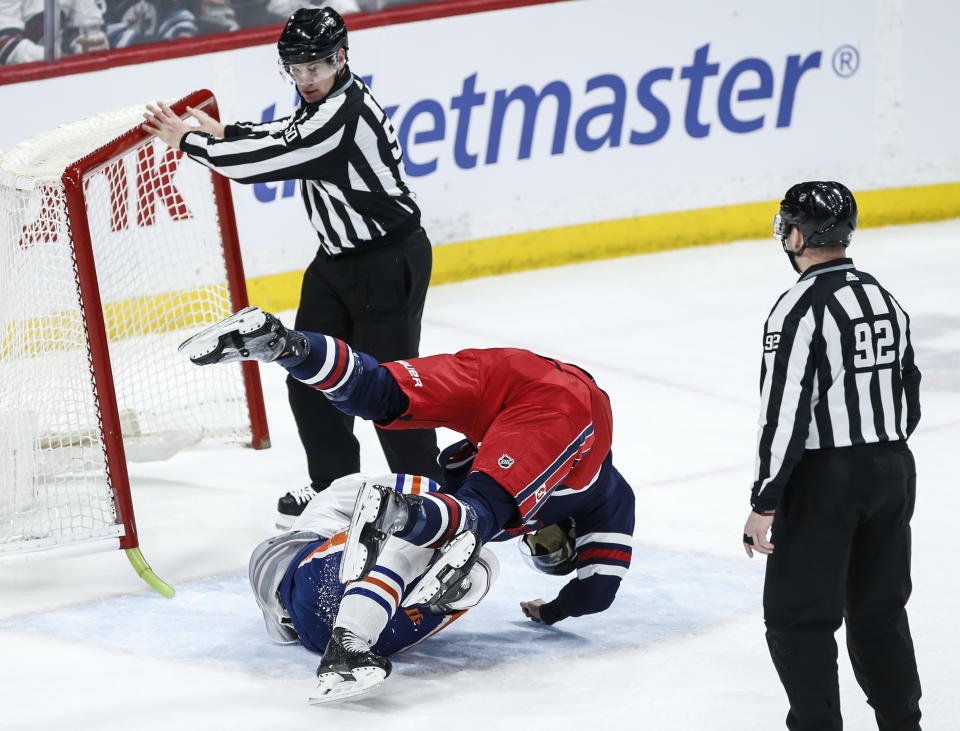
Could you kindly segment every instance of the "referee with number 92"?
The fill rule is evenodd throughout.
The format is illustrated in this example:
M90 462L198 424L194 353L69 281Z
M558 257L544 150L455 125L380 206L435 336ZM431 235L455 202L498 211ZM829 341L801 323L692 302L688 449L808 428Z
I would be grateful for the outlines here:
M919 373L910 339L910 319L895 298L870 275L855 268L845 253L859 216L852 192L838 182L802 182L788 189L774 222L774 232L801 278L779 299L765 322L761 374L761 410L755 478L743 540L748 556L755 551L767 555L763 603L768 648L789 700L787 729L842 729L835 633L845 619L848 650L855 676L874 710L879 729L919 730L921 686L905 606L910 595L910 525L916 495L916 466L906 441L919 422Z

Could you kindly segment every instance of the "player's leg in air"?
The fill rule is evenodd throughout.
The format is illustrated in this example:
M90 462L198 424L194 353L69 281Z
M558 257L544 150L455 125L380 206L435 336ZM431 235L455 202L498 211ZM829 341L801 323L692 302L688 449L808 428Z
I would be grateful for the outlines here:
M439 493L412 496L401 494L371 481L359 492L340 566L340 580L346 582L367 576L388 537L393 534L412 544L441 551L439 557L404 600L403 606L439 604L456 595L462 582L477 559L481 545L499 531L517 511L513 497L491 479L481 475L458 492L457 496ZM279 363L294 377L322 391L342 412L377 422L388 423L402 415L408 408L409 400L389 371L368 354L354 351L344 341L316 333L289 330L273 315L251 306L191 337L178 348L197 365L250 360Z

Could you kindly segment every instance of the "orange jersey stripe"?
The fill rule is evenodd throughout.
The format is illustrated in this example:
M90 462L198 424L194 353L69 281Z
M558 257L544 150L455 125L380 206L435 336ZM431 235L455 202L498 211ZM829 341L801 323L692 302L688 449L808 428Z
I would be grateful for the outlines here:
M335 548L344 544L346 540L346 531L341 531L323 543L317 548L302 559L300 566L315 558L318 558Z
M396 591L393 588L383 581L371 576L363 580L363 583L369 583L379 587L388 593L392 598L394 604L398 606L400 602L400 598Z

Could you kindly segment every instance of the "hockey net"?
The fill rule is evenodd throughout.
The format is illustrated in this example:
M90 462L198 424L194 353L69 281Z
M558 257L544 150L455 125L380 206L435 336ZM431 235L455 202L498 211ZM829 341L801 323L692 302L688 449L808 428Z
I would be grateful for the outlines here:
M262 448L269 445L260 387L255 363L198 369L177 352L177 344L199 328L219 320L247 304L228 182L139 129L145 107L138 106L67 124L34 137L0 155L0 556L56 547L105 543L131 549L137 544L125 461L164 459L180 449L202 443L241 444ZM213 94L198 91L172 106L183 117L187 105L217 114Z

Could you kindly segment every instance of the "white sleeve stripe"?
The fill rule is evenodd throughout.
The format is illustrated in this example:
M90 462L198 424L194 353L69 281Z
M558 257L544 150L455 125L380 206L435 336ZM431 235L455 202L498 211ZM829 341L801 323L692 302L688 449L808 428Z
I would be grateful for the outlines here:
M907 335L907 320L906 315L896 300L890 297L894 308L898 328L900 333L899 343L898 362L902 364L905 355L906 347L908 342ZM907 433L907 427L908 405L906 390L902 388L901 392L900 433L905 437Z
M811 305L799 321L796 331L784 376L785 381L780 400L779 410L775 417L775 430L769 453L769 472L759 489L757 494L762 494L769 482L777 476L781 468L793 433L802 392L801 383L806 371L806 367L810 354L810 344L815 326L815 316ZM764 401L763 419L767 417L768 402ZM769 380L773 380L771 372Z
M567 487L561 487L554 490L551 494L552 497L556 497L580 493L588 489L594 485L598 479L603 467L601 467L588 483L581 488L576 489ZM583 451L583 455L585 455L591 450L588 448Z
M313 385L326 379L332 371L336 354L336 342L332 337L324 335L324 341L326 348L325 360L317 374L312 377L299 380L308 385ZM352 358L352 352L347 345L347 356Z
M276 172L291 168L316 159L333 150L340 144L344 131L342 127L324 141L310 146L284 149L281 145L277 146L279 154L274 157L244 164L230 165L218 165L217 160L220 156L233 154L234 150L224 149L235 144L231 142L221 143L214 148L205 147L206 151L217 170L228 177L238 179L271 172ZM249 143L249 140L240 140L241 148L244 142ZM211 148L219 154L210 155Z
M226 156L240 155L276 147L279 152L283 148L276 139L270 135L268 130L261 130L266 133L255 136L234 137L222 139L216 138L199 138L202 142L196 143L205 148L208 157L215 163L220 159Z
M576 546L579 550L585 543L602 543L617 544L632 547L632 536L624 533L606 532L592 532L576 538Z
M327 389L324 389L325 392L334 392L346 383L352 374L355 362L353 355L353 352L348 345L346 353L347 361L347 366L343 376L334 385Z
M584 580L598 574L603 575L615 576L623 578L628 571L627 567L602 564L596 564L590 563L578 568L577 571L577 579Z
M767 333L779 332L783 329L784 322L787 316L794 308L804 294L814 283L814 279L811 279L797 284L785 294L777 304L768 318L767 325Z
M899 341L898 361L902 363L908 342L906 335L907 326L907 319L905 314L896 301L892 300L894 307L897 325L901 335Z

